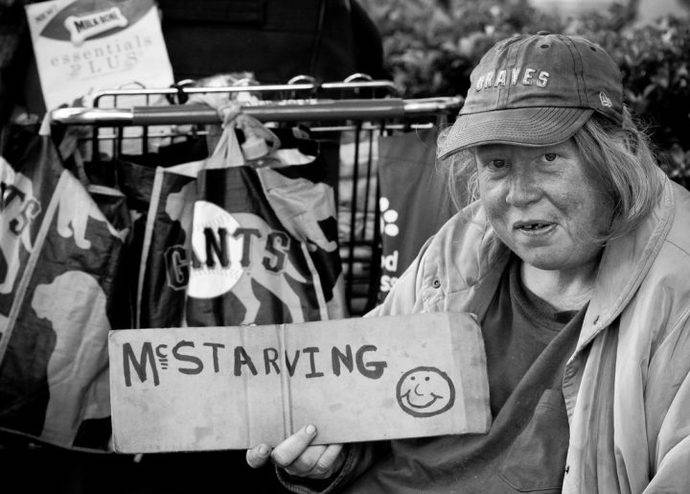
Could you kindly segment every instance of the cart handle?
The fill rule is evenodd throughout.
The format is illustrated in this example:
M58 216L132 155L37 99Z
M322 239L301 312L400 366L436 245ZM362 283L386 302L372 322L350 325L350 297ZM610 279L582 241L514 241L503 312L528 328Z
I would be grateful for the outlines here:
M457 112L464 101L460 96L439 98L409 99L392 98L341 100L295 100L285 103L271 103L242 106L241 111L262 121L293 121L308 120L315 121L400 119L405 117ZM182 124L212 124L220 122L219 113L214 109L205 105L136 106L131 108L112 109L67 107L51 111L51 122L67 125L134 126Z

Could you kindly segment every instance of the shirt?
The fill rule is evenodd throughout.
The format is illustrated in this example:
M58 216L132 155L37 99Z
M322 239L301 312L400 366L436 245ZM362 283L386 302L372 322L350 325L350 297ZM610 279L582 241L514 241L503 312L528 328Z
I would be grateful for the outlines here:
M486 352L493 424L487 434L459 435L412 439L392 442L390 457L373 465L347 492L437 492L490 493L526 491L559 492L562 484L569 437L567 415L560 385L565 363L575 347L585 310L561 312L523 287L520 281L520 261L514 257L503 274L497 290L481 324Z

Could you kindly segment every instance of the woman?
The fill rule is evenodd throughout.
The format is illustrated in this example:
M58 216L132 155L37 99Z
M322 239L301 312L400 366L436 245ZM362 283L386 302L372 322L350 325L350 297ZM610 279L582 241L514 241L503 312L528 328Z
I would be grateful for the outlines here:
M481 322L486 349L493 423L488 434L392 441L388 444L309 446L317 431L309 425L270 451L264 444L248 451L247 460L254 467L273 459L285 484L301 492L348 489L354 492L690 492L690 195L659 172L643 135L635 128L623 106L620 71L602 48L583 39L541 32L531 36L517 36L497 43L482 59L471 75L472 85L456 123L439 142L439 159L449 160L456 176L475 184L479 199L452 218L428 243L373 316L447 310L474 312Z

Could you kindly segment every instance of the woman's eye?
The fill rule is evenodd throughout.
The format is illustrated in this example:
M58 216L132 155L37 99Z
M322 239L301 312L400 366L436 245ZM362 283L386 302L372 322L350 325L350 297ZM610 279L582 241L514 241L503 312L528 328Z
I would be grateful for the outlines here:
M500 159L493 159L488 161L488 163L490 167L496 169L500 169L505 167L507 163L506 160Z
M544 155L544 159L549 162L550 162L554 161L557 157L558 155L555 153L545 153Z

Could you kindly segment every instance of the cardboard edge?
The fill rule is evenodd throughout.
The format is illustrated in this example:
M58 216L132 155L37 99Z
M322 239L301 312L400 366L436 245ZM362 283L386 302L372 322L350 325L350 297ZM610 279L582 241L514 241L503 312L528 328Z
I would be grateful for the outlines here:
M115 372L113 372L112 362L117 361L113 357L112 352L115 352L115 348L117 344L117 337L116 332L119 330L108 330L107 341L107 349L109 365L108 368L109 396L111 404L110 416L112 448L115 453L130 453L121 448L117 440L117 433L119 429L116 425L115 409L112 406L112 397L113 389L116 389L115 382Z
M466 369L472 374L462 376L462 391L461 395L464 399L465 421L468 430L463 433L487 433L492 422L491 413L486 354L481 328L474 314L463 312L445 312L444 316L450 330L450 334L453 360L457 368L461 368L461 362L475 362L479 365L467 365ZM480 354L475 354L469 350L477 348ZM472 328L468 330L459 331L460 327ZM479 410L478 414L470 413ZM464 319L466 323L459 321ZM467 342L465 338L471 338Z

